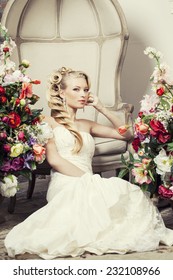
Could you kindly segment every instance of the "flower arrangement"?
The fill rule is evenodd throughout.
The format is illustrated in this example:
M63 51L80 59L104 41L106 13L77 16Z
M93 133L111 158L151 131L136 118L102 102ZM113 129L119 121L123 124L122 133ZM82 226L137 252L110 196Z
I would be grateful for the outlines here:
M152 194L157 194L163 198L173 199L173 81L170 81L169 67L164 63L160 63L160 59L162 58L162 54L153 48L149 47L143 52L157 62L153 73L150 78L153 92L150 95L146 94L141 102L141 107L137 117L134 121L134 139L132 143L133 150L130 154L130 158L127 162L122 155L122 160L125 166L125 168L119 173L119 177L123 177L128 171L131 175L132 182L140 186L142 190L150 192Z
M28 60L23 60L17 70L14 62L10 60L12 54L15 47L15 43L7 33L7 29L0 24L0 33L3 42L0 47L0 195L7 197L14 196L19 188L18 179L18 175L23 175L28 176L32 170L36 169L37 164L42 163L45 158L45 144L51 136L51 131L47 124L42 121L41 113L42 109L31 109L31 106L37 102L39 97L33 93L32 85L40 84L40 81L29 78L25 73L27 68L30 66Z

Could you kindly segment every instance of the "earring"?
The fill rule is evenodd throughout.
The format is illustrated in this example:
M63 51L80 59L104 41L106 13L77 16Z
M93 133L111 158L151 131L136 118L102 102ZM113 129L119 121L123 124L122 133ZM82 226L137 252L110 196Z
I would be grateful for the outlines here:
M64 97L63 101L63 105L65 110L67 111L66 99Z

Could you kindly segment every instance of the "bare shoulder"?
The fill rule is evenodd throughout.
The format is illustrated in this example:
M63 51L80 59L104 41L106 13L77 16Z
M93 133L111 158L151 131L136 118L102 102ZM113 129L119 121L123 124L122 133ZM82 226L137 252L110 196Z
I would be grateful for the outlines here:
M79 130L89 132L91 131L91 129L95 122L91 121L92 120L82 119L78 119L77 123L79 124L77 125Z

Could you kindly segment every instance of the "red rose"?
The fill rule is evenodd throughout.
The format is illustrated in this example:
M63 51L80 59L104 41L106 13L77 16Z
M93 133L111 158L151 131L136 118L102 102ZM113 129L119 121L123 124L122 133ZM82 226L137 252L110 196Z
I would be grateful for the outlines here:
M15 112L11 112L11 114L10 112L8 116L9 120L8 118L8 124L11 128L15 128L19 126L21 122L21 119L19 115Z
M9 52L9 48L8 47L4 47L3 50L4 54L5 53Z
M138 115L140 118L143 116L143 112L139 112Z
M154 132L158 132L163 131L161 132L166 132L164 127L162 123L160 121L156 120L151 120L150 122L150 126Z
M6 103L7 99L8 98L4 95L3 95L1 96L0 97L0 103L2 103L2 104Z
M15 102L15 104L16 106L20 104L20 99L18 97Z
M32 120L32 124L34 125L40 122L40 121L39 117L36 117L36 118Z
M158 193L164 198L169 198L169 199L173 197L173 191L167 188L163 185L160 185L158 189Z
M157 93L158 96L162 96L164 94L165 90L162 86L161 88L157 89L156 93Z
M134 152L138 152L138 150L140 146L140 139L139 138L135 138L132 143L133 149L136 151Z
M31 109L27 106L25 106L24 109L27 114L31 115Z
M165 129L163 125L160 121L156 120L151 120L150 123L150 127L153 129L150 131L150 135L151 135L157 138L157 140L161 143L165 143L169 140L171 136L169 134Z
M164 143L165 143L169 140L171 136L170 137L169 133L162 133L160 132L158 136L158 138L159 142Z
M0 87L0 96L1 94L4 95L5 93L5 88L1 86Z

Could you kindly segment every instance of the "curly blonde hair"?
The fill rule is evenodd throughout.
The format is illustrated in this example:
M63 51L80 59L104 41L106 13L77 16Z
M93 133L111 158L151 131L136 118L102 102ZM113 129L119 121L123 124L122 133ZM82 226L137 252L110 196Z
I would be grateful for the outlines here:
M75 144L73 149L73 153L78 153L81 149L83 145L83 141L81 135L76 129L74 122L72 121L68 112L65 107L63 98L60 96L61 90L67 89L66 88L67 84L66 83L70 76L71 77L78 78L83 77L86 81L89 87L90 87L90 83L89 78L84 72L80 71L75 71L69 68L68 68L63 67L59 69L54 71L53 72L50 76L48 82L48 89L47 94L48 104L51 109L51 115L55 120L58 123L62 125L70 131L70 133L74 135L75 139Z

